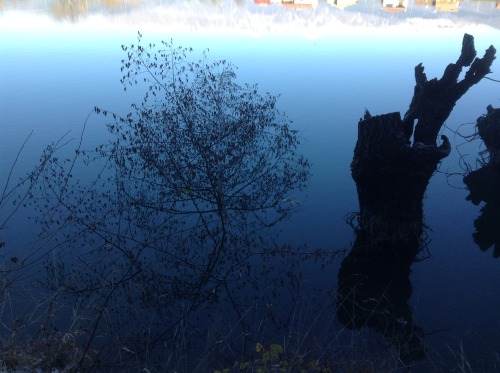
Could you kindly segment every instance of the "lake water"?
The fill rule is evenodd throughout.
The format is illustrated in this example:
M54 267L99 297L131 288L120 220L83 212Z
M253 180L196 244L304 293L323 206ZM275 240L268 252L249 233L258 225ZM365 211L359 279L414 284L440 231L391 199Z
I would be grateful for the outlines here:
M23 140L33 132L17 164L13 178L17 178L36 164L44 146L69 132L68 138L78 138L84 122L95 105L123 115L129 112L131 103L140 101L142 93L124 92L120 80L121 45L135 42L139 29L147 43L173 39L176 44L193 47L197 54L209 47L211 59L228 59L237 66L238 82L258 83L261 90L281 95L278 104L300 132L302 142L300 151L312 162L312 176L304 193L294 196L301 204L297 212L280 226L279 240L290 244L331 250L350 248L354 240L353 231L345 221L345 216L358 209L356 187L350 175L350 165L357 136L357 124L366 107L373 115L407 110L413 94L415 66L422 61L428 77L440 77L447 65L458 58L464 32L474 35L479 57L491 44L500 47L500 10L497 2L487 1L423 4L411 0L394 5L368 0L345 6L328 2L287 6L277 3L258 5L251 1L97 2L16 2L3 0L0 4L0 147L2 151L0 174L4 182ZM485 114L487 105L500 106L500 83L484 79L459 100L444 129L453 144L452 154L443 160L428 187L424 202L425 222L430 240L428 259L413 264L410 278L413 290L410 300L414 323L424 329L428 360L414 363L413 371L500 371L500 298L498 288L500 281L500 262L488 251L482 252L473 240L474 224L482 209L465 200L468 193L462 181L460 154L475 168L477 155L482 148L479 140L469 144L452 132L458 129L465 134L472 133L476 118ZM1 233L1 241L7 242L5 260L12 256L23 257L40 245L37 240L38 229L28 217L30 209L22 209L15 214ZM305 271L307 288L318 292L335 290L341 257L321 271ZM86 126L86 138L90 145L108 140L102 117L91 115ZM500 80L498 60L493 63L491 78ZM1 214L6 217L13 208L2 206ZM372 365L373 372L383 370ZM446 12L445 8L459 11Z

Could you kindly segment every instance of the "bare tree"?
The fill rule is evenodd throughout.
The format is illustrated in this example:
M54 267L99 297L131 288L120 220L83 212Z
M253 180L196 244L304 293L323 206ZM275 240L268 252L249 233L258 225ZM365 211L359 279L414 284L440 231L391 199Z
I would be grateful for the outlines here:
M309 176L310 164L298 151L300 141L297 131L292 129L290 120L276 108L277 96L261 94L256 85L242 85L237 82L234 66L226 61L208 62L206 52L201 60L191 60L191 48L176 47L172 41L143 46L140 33L137 44L122 47L127 56L122 62L124 89L139 86L146 92L141 104L134 104L132 113L122 116L97 108L96 112L113 119L108 125L110 135L109 142L88 150L80 143L73 157L54 157L48 168L41 194L36 196L44 236L57 243L58 251L48 263L48 268L59 268L47 278L45 286L60 289L76 298L89 297L94 314L86 342L89 350L102 323L126 322L120 335L138 332L133 328L142 328L150 346L160 342L164 345L168 335L173 336L179 325L186 325L195 311L209 304L225 301L231 305L236 317L243 326L247 307L245 289L259 284L263 274L275 270L263 264L264 258L285 254L291 248L278 246L267 229L289 216L299 206L292 193L303 188Z

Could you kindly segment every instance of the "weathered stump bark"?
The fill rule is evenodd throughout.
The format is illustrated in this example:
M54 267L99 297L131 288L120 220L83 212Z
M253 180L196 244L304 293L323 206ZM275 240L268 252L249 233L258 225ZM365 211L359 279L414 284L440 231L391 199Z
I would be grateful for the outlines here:
M423 197L430 178L436 169L438 162L449 154L451 147L447 138L442 135L443 141L441 146L417 144L410 146L404 134L403 122L398 112L379 116L371 117L367 115L358 125L358 139L354 153L354 159L351 166L353 179L356 183L360 210L359 215L359 227L373 238L400 240L410 235L419 237L422 232L423 211L422 206Z
M484 206L481 210L481 215L473 222L476 230L473 234L474 240L481 250L486 251L493 246L493 256L496 258L500 257L500 109L495 109L491 106L487 107L487 115L478 118L477 123L478 134L485 143L488 154L488 163L481 168L468 174L463 180L470 192L466 199L477 205L481 202L485 202Z
M423 331L414 325L408 302L411 295L410 268L422 246L421 237L423 230L423 197L428 184L440 161L451 152L451 144L445 136L441 136L442 144L437 146L437 136L458 99L471 87L488 74L496 52L492 45L486 52L483 58L476 58L473 37L465 34L461 53L456 63L449 64L441 79L427 80L422 63L415 67L416 86L409 109L402 120L397 112L372 117L368 111L358 125L358 138L351 167L352 175L357 187L359 206L358 223L354 247L342 263L338 278L337 313L340 321L350 328L371 327L380 332L398 349L402 364L407 365L413 360L423 358L426 353L422 343ZM470 66L463 79L458 81L462 68Z

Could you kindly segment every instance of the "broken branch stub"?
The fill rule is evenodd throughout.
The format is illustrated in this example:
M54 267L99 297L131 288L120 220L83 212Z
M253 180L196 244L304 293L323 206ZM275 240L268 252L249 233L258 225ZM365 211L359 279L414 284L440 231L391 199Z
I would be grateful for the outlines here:
M435 145L439 131L453 109L456 103L472 86L476 84L490 72L490 68L495 58L496 49L492 46L489 47L482 58L476 58L476 53L473 36L465 34L463 40L461 53L456 63L449 63L441 79L435 79L428 80L424 72L424 68L422 64L415 66L415 77L416 83L411 104L403 119L406 139L410 141L414 126L414 121L417 120L414 136L414 143L420 142L426 145ZM457 81L464 67L471 66L461 81Z

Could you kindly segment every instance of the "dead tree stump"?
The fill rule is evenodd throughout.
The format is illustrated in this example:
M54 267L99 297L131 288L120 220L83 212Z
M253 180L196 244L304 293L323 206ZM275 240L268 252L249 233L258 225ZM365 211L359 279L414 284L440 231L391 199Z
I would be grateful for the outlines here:
M462 50L457 62L448 65L441 79L427 80L422 63L415 67L416 84L412 101L408 110L402 120L399 113L392 113L372 117L367 111L358 125L358 138L351 167L353 179L356 183L359 203L359 228L376 238L381 237L397 240L408 235L420 236L422 232L422 201L428 183L440 160L448 155L451 149L450 143L445 136L441 136L442 142L441 146L436 146L438 133L454 107L457 100L471 87L488 74L496 52L492 45L488 48L483 58L476 58L473 36L466 34L463 39ZM463 79L458 81L462 68L470 66ZM410 140L416 120L413 142Z
M407 367L414 360L424 358L425 350L422 340L424 333L422 329L413 324L411 310L408 303L412 290L409 278L411 266L422 246L423 220L423 197L428 184L440 161L450 153L451 145L446 136L441 136L442 144L437 146L437 137L439 132L459 98L471 87L488 74L496 52L492 45L488 48L483 58L476 58L473 36L465 34L462 45L462 50L457 62L448 65L441 79L427 80L422 63L415 67L416 86L410 106L403 119L397 112L372 117L367 110L358 125L358 137L351 166L352 176L356 184L359 203L359 213L354 246L342 263L338 277L337 304L337 315L340 321L349 328L357 329L369 326L382 333L399 352L400 362ZM457 81L464 66L469 68L462 80Z

